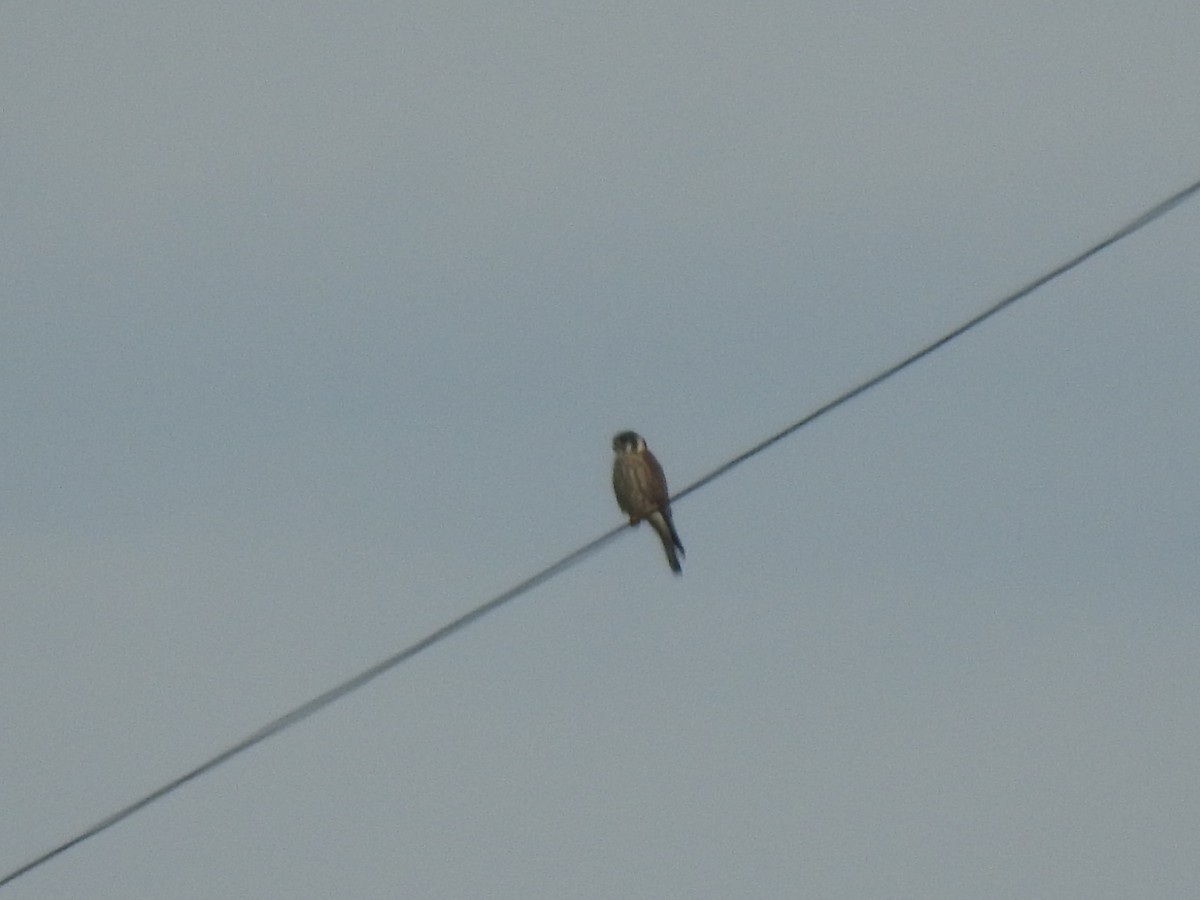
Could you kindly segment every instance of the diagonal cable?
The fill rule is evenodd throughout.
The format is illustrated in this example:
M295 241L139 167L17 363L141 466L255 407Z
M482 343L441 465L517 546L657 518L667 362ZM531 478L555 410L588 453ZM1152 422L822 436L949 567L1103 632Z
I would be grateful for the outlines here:
M342 683L288 711L201 764L106 817L67 840L0 878L1 888L62 853L113 826L193 780L331 704L569 568L613 538L627 525L622 523L547 566L535 574L414 643ZM810 423L878 385L976 327L1004 309L1154 221L1200 191L1200 180L1153 206L1100 241L998 301L943 336L845 392L718 467L675 494L672 502L696 491Z
M845 392L713 470L674 495L671 500L677 500L701 488L762 451L836 408L866 392L981 324L1006 308L1159 218L1200 191L1200 180L1157 204L1095 244L1004 297L943 336Z

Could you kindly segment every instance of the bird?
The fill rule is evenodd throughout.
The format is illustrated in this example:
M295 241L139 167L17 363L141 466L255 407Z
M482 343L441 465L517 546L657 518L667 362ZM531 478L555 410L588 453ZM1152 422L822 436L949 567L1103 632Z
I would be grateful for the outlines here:
M619 508L629 516L630 525L636 526L643 520L647 520L660 537L671 569L677 575L682 573L679 557L686 554L673 524L669 503L669 494L663 469L653 454L649 450L643 437L634 431L623 431L613 436L612 445L615 454L612 477L614 491Z

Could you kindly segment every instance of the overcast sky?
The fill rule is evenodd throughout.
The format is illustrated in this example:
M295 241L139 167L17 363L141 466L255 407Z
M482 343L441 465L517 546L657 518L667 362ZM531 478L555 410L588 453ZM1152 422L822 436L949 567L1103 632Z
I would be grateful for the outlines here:
M304 701L420 638L621 521L609 484L611 434L639 430L678 488L922 345L1200 176L1200 3L1166 2L838 3L145 2L8 2L0 6L0 379L0 877ZM1200 892L1200 203L1189 203L946 348L675 505L685 573L673 578L652 532L632 529L573 569L309 719L1 889L5 900L212 898L809 898L900 900L1180 898Z

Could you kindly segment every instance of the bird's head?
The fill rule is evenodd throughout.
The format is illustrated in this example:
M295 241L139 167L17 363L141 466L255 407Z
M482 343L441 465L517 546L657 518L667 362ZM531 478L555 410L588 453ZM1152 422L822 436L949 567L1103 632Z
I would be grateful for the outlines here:
M614 436L612 443L614 452L618 454L629 453L639 453L646 451L646 444L644 439L638 434L632 431L623 431Z

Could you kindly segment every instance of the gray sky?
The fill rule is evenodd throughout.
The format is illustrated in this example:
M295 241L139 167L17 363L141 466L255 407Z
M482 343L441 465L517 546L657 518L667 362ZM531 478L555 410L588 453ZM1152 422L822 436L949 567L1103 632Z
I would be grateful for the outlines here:
M3 465L0 469L0 870L7 872L298 704L431 631L620 521L607 478L612 432L639 429L679 487L939 334L1200 175L1200 6L1195 3L817 3L12 3L0 7ZM1199 204L1188 204L900 376L676 505L688 557L677 580L645 528L331 708L9 885L4 898L880 898L1178 898L1200 891L1200 521Z

